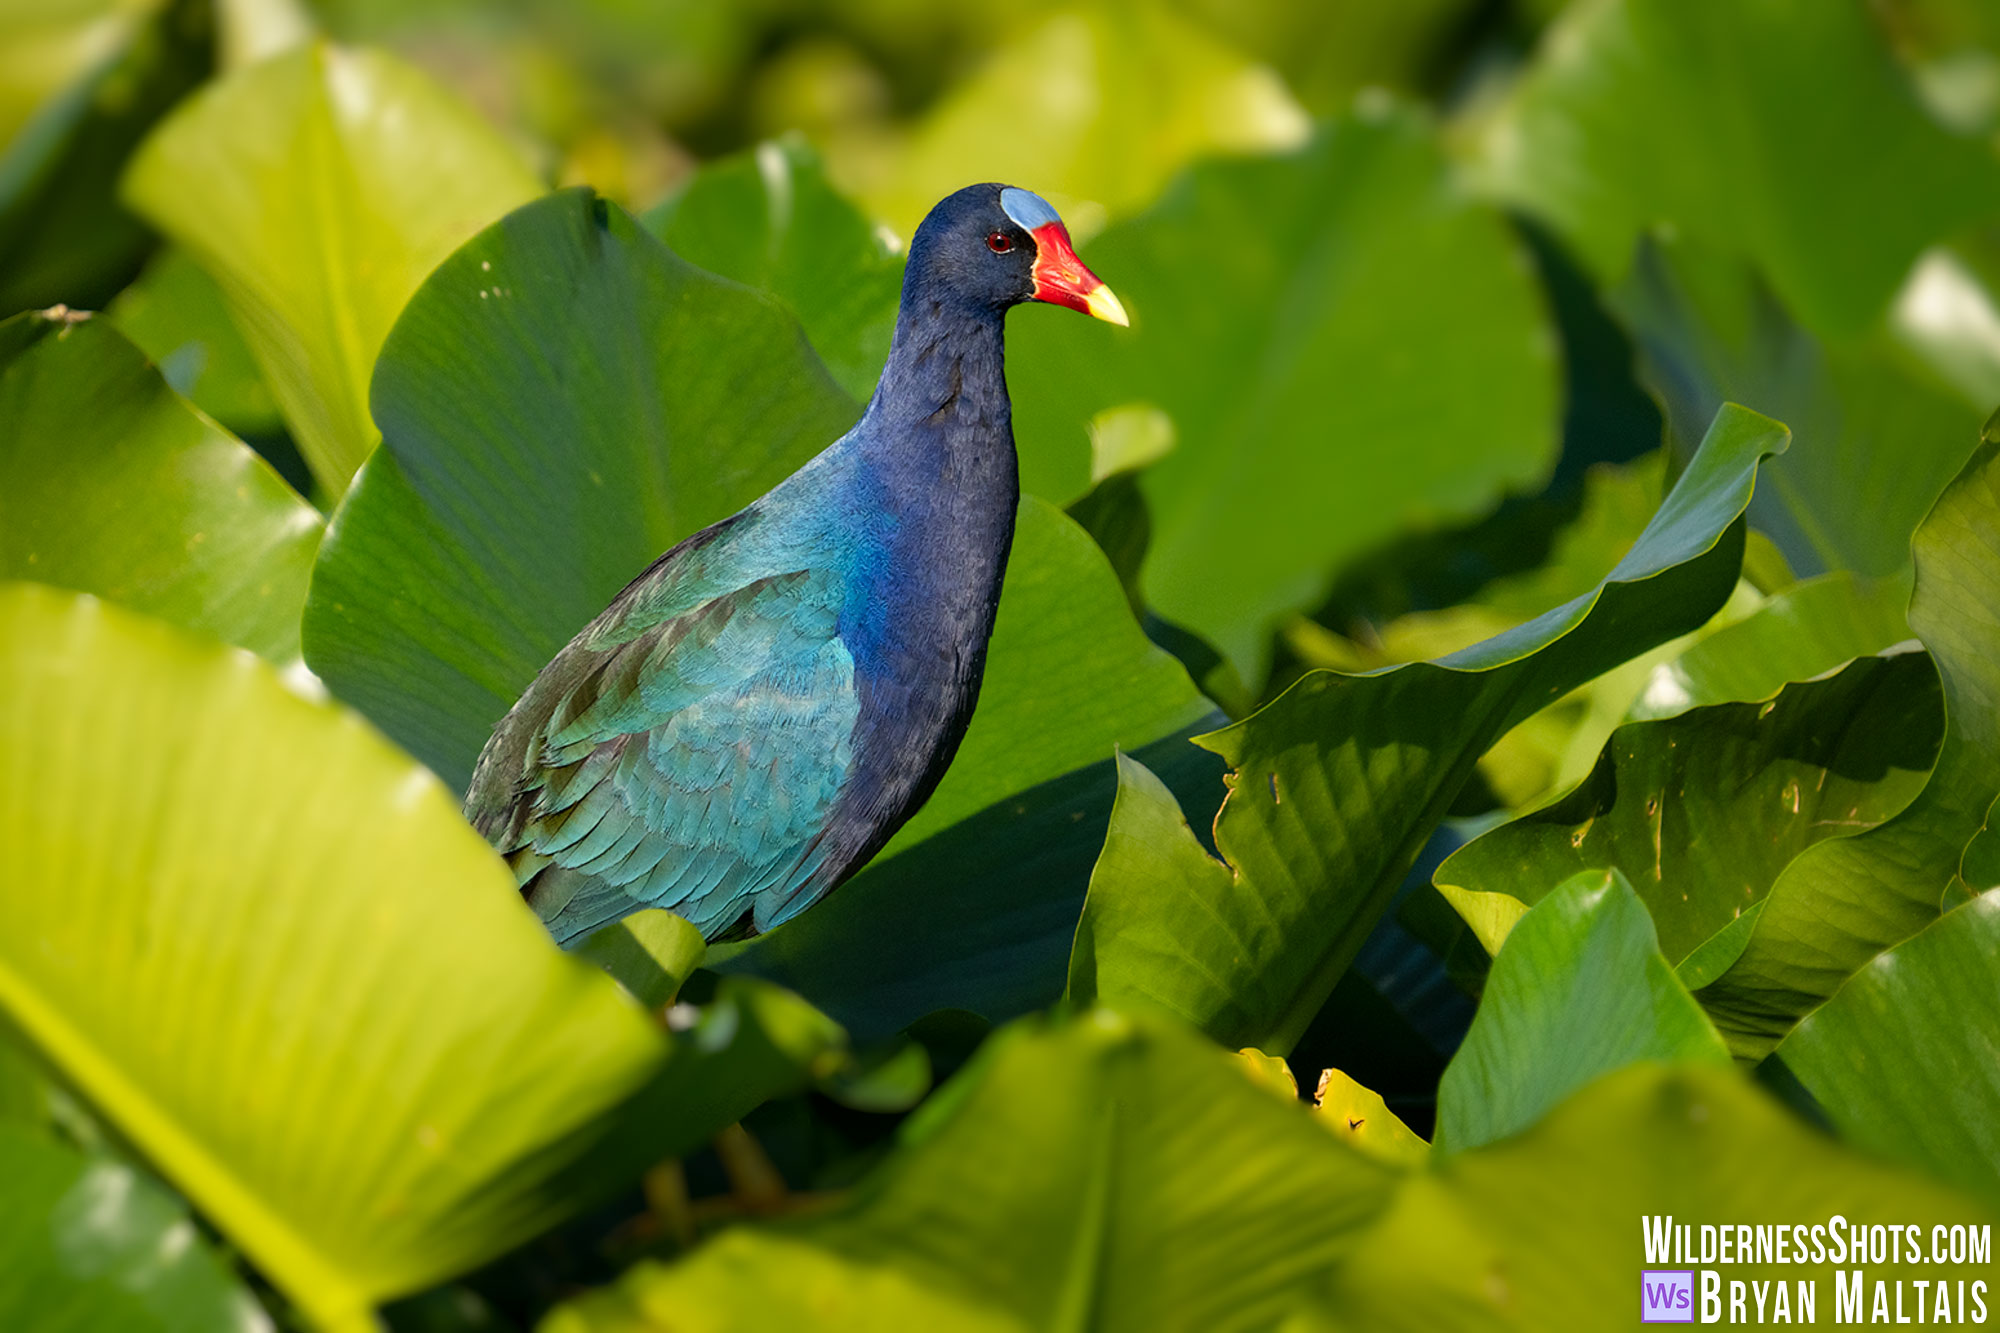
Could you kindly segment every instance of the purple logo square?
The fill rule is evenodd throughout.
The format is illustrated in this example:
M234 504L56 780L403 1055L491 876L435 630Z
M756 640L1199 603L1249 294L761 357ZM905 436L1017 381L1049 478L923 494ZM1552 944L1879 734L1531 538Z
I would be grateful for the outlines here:
M1690 1271L1647 1271L1641 1272L1641 1323L1694 1323L1694 1273Z

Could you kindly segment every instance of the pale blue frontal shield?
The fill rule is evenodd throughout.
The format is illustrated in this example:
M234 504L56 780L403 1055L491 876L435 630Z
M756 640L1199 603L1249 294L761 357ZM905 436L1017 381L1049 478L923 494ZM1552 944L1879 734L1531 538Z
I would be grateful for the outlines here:
M1061 220L1055 210L1040 196L1028 190L1015 187L1008 187L1001 190L1000 199L1003 210L1012 221L1031 233L1050 222L1060 224Z

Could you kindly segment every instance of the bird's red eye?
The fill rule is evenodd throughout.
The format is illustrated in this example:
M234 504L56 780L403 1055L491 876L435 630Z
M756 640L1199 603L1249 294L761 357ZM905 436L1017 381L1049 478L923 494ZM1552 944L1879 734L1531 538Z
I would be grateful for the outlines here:
M1003 232L995 231L986 238L990 250L997 254L1003 254L1009 252L1013 247L1013 240Z

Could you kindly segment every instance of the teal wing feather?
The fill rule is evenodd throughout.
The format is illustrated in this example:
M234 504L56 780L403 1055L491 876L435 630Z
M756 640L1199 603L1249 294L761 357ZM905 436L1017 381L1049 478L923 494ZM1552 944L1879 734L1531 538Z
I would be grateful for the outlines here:
M662 907L683 915L712 939L750 912L763 930L814 877L819 834L853 762L852 735L859 707L852 658L838 635L842 584L829 572L807 569L754 578L732 588L663 560L557 657L501 725L482 757L467 802L468 815L508 858L532 905L565 944L643 907Z

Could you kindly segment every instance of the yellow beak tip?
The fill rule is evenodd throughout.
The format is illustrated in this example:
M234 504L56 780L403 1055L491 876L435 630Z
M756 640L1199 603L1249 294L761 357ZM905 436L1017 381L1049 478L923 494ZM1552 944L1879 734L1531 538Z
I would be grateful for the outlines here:
M1089 314L1098 319L1123 327L1129 327L1129 318L1122 304L1108 286L1100 285L1091 291L1086 298Z

